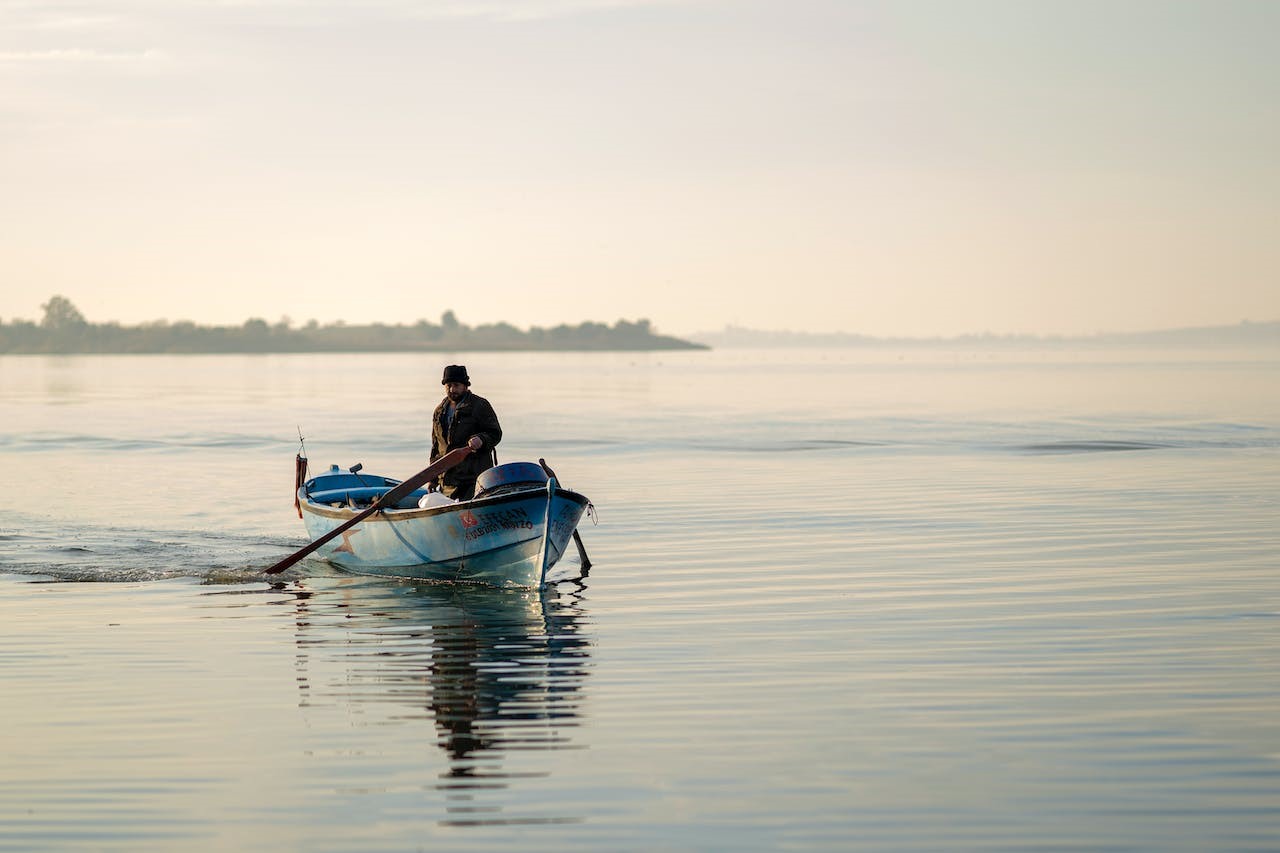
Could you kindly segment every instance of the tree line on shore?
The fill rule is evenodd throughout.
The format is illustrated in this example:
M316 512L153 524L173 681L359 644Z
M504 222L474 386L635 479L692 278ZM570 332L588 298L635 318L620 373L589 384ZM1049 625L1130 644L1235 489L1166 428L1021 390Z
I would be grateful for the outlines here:
M459 321L451 310L444 312L438 324L422 319L411 325L350 325L340 322L322 326L314 320L296 327L286 318L272 325L255 317L238 326L201 326L189 321L170 322L162 320L131 326L114 323L91 323L66 297L54 296L42 306L43 316L39 322L24 320L0 321L0 353L31 354L115 353L374 352L405 351L644 350L705 349L704 345L656 334L648 320L619 320L612 325L592 322L522 330L504 322L470 326Z

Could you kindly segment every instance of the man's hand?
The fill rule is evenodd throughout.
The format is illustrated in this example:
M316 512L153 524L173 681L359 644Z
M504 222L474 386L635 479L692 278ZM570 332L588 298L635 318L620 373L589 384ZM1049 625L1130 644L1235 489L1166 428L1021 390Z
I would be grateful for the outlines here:
M483 440L478 436L473 436L468 440L467 447L473 452L479 451L483 446Z

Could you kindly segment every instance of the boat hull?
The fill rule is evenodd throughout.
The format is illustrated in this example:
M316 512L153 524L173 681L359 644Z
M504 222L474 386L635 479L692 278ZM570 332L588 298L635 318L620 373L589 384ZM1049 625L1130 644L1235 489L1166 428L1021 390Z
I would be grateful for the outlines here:
M317 555L346 570L364 574L409 578L483 583L498 586L537 587L544 583L547 571L561 558L589 502L584 495L562 488L552 479L545 485L439 507L382 509L319 548ZM313 541L345 523L365 507L331 505L311 499L305 486L298 491L305 528Z

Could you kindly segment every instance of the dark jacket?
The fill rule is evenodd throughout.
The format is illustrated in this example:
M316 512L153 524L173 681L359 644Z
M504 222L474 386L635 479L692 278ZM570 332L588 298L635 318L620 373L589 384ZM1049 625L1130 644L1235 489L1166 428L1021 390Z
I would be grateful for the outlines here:
M442 474L439 483L442 491L448 496L463 499L469 498L474 490L474 483L478 475L495 464L494 448L501 440L502 430L493 408L487 400L469 392L456 404L452 423L446 426L445 419L449 401L447 397L438 405L433 414L431 461L436 460L451 450L465 446L472 436L479 436L483 443L482 448Z

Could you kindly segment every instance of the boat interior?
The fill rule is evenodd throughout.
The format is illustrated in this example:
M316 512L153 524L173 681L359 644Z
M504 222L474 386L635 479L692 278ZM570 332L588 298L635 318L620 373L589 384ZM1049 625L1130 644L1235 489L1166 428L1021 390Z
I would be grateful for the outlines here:
M306 482L304 487L307 500L333 507L365 508L401 482L377 475L360 475L362 466L358 464L344 472L335 464L325 473ZM477 479L475 499L494 497L514 492L544 487L550 478L538 464L525 462L514 462L495 466L481 473ZM396 502L395 509L414 509L429 494L426 488L413 491ZM439 497L442 504L452 502L436 492L430 494Z

